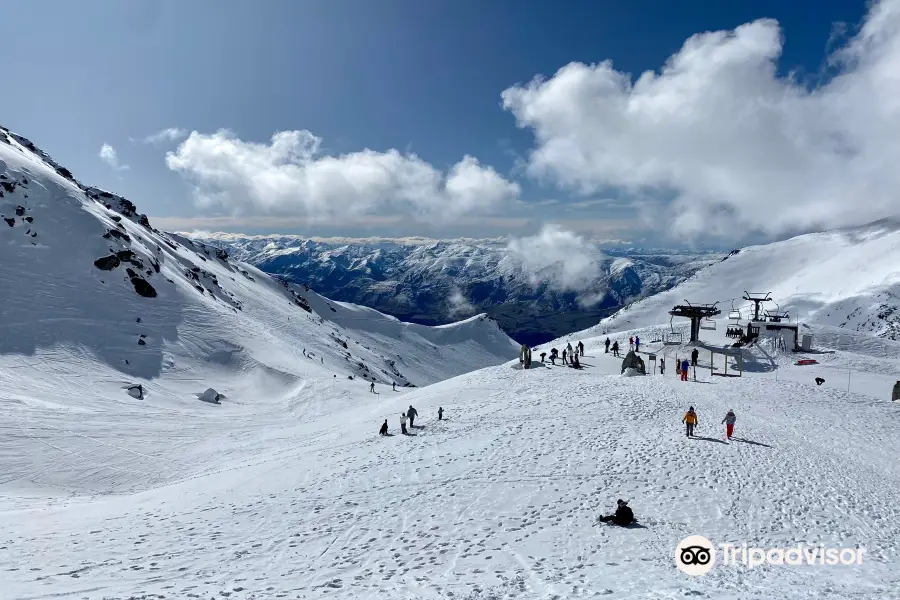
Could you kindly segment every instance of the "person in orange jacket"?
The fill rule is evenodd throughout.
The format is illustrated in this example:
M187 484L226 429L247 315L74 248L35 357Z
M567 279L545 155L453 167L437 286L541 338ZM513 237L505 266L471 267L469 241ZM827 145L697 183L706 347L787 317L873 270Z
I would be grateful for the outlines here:
M684 416L682 422L686 424L686 435L691 438L693 435L694 426L698 423L698 418L693 406L692 405Z

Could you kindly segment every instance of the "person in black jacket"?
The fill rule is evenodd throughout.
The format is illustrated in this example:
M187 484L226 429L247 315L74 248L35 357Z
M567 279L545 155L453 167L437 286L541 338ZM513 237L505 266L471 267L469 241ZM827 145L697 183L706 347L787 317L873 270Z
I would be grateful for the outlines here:
M630 507L627 506L627 502L621 499L617 500L617 508L614 514L601 517L600 520L604 522L611 522L616 525L623 526L629 525L635 521L634 514Z
M384 436L388 434L388 425L387 420L386 418L379 431L380 435Z

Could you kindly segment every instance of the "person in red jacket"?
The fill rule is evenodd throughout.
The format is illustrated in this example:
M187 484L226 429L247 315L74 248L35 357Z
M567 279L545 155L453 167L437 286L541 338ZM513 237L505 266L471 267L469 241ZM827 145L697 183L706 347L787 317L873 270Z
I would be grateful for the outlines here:
M734 426L736 420L736 416L733 410L729 410L722 422L722 423L726 424L726 434L728 439L731 439L733 434Z

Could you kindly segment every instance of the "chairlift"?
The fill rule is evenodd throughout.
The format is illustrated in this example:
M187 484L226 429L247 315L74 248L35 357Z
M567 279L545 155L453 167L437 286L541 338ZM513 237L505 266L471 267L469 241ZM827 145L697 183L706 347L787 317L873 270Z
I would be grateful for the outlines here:
M739 321L741 318L741 312L738 310L733 310L729 312L728 318L731 320L735 321Z
M716 322L712 319L702 319L700 326L701 329L706 330L716 330Z

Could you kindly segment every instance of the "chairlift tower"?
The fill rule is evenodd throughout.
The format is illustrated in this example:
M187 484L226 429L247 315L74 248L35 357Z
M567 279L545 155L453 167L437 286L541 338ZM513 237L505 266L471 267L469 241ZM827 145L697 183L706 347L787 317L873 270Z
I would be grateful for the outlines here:
M745 291L743 299L754 303L754 312L752 320L755 321L760 321L760 305L765 302L774 302L771 297L771 292L765 294L765 296L755 295Z
M674 317L682 317L691 319L690 342L697 342L699 337L699 331L701 327L701 322L721 313L720 309L716 308L717 303L711 304L692 304L685 299L685 304L676 306L668 313Z

